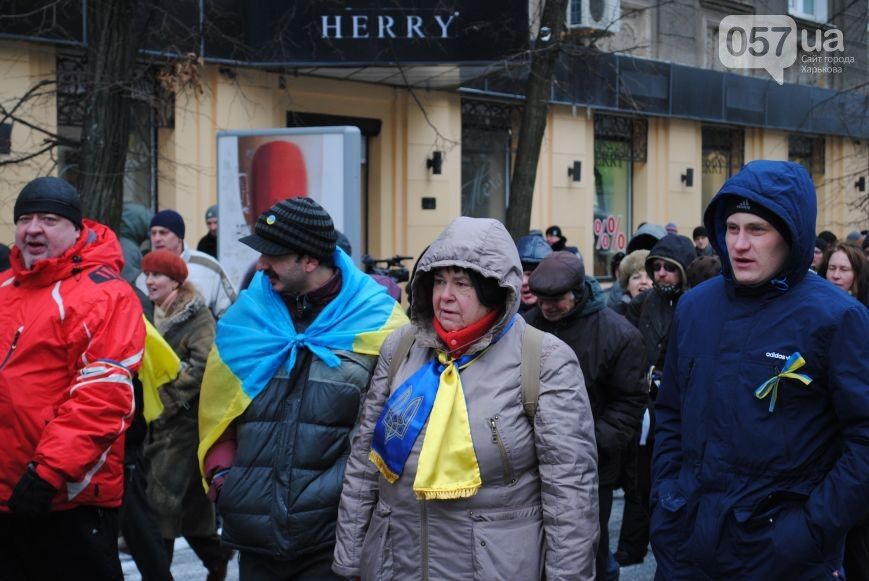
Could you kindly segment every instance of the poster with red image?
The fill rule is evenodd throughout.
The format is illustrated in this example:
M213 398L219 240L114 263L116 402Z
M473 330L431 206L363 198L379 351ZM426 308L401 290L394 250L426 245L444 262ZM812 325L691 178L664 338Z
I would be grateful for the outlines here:
M331 215L336 227L346 235L354 248L361 248L362 223L360 171L361 157L361 135L356 127L323 127L245 131L227 131L218 133L218 195L219 217L218 254L221 263L235 284L240 284L258 257L257 253L237 240L252 232L258 216L280 200L300 196L308 196L319 202Z

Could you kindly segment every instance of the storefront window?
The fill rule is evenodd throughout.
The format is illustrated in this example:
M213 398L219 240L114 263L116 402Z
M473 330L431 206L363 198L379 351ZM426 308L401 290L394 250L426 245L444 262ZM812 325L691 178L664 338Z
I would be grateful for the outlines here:
M817 185L822 182L825 171L825 139L821 137L816 137L796 135L790 135L788 141L788 146L789 160L803 165L810 174Z
M613 254L624 251L631 231L632 185L633 164L645 161L647 127L646 120L596 114L594 124L595 129L594 164L595 190L593 232L594 238L593 275L600 278L610 278L610 262Z
M744 130L707 126L702 128L702 181L701 185L702 211L706 208L711 200L728 178L738 172L744 161Z
M461 212L463 216L495 218L503 222L506 217L506 210L509 199L509 191L512 126L512 107L506 105L465 100L462 105L462 187Z
M168 112L174 109L174 101L160 90L154 80L154 71L141 64L127 88L131 97L128 105L131 109L128 142L123 181L123 201L137 203L152 210L156 209L157 171L156 132L158 127L172 127L175 119ZM81 150L74 144L81 140L86 90L85 79L87 72L83 54L76 52L59 52L56 59L57 71L57 94L56 98L58 134L64 141L58 148L58 174L78 188Z

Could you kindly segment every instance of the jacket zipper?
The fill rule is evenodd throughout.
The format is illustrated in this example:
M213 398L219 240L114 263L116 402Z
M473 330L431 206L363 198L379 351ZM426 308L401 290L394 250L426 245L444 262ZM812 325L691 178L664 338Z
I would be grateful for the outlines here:
M23 331L24 327L22 324L16 331L9 349L2 363L0 363L0 369L4 369L7 364L11 358L17 346L17 343Z
M420 537L421 541L422 559L422 581L428 581L429 574L428 569L428 560L429 556L428 545L428 529L427 506L427 500L421 500L421 533Z
M510 485L515 484L516 480L511 463L502 439L498 430L497 423L499 416L494 417L489 419L492 438L492 440L498 447L501 459L504 476L504 480L505 484Z

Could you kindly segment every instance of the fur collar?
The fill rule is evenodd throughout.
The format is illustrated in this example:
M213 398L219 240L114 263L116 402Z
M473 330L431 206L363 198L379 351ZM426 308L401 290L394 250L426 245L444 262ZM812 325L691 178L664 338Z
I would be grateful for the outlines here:
M206 307L204 299L192 283L189 280L184 282L179 289L177 297L170 307L164 318L157 326L160 333L165 335L166 332L173 327L183 324L193 318L199 310Z

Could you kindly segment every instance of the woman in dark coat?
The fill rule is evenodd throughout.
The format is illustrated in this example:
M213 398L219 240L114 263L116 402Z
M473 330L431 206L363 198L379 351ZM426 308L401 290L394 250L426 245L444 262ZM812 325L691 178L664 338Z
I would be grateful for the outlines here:
M210 579L223 579L232 551L221 547L216 530L213 504L208 500L200 482L197 457L198 433L197 417L200 387L206 361L214 340L215 322L203 298L187 277L187 266L180 256L166 250L156 250L142 259L142 270L145 274L149 297L155 304L154 325L181 360L181 371L174 381L163 386L159 393L165 411L151 424L152 436L144 449L148 468L148 493L152 506L159 516L161 532L171 559L175 538L183 536L208 570Z

